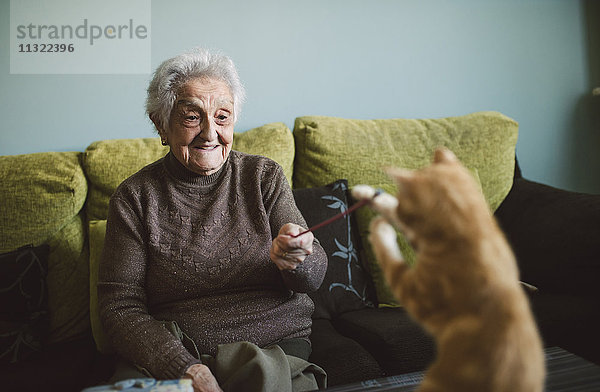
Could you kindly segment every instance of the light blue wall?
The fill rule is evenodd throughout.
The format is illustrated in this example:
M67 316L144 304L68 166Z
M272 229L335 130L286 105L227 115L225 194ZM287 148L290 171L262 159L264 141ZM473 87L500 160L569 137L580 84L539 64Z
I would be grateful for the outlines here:
M588 26L585 1L547 0L260 0L153 1L152 6L152 69L168 57L198 45L221 49L235 60L249 95L237 128L238 132L269 122L282 121L292 128L294 118L301 115L327 115L362 119L403 117L408 118L454 116L481 110L499 110L521 123L517 154L526 178L573 190L600 193L600 131L594 127L592 119ZM0 119L0 155L48 151L83 150L92 140L154 136L152 128L144 115L145 89L151 75L9 75L9 0L0 0Z

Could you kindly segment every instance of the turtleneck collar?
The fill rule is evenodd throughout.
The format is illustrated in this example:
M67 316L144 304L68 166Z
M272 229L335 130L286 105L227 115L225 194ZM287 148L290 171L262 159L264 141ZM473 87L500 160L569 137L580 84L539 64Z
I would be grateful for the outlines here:
M172 152L169 152L164 159L164 165L169 174L173 176L177 180L186 184L194 186L207 186L216 183L226 170L224 169L228 166L229 158L216 173L208 175L202 175L194 172L188 169L176 158Z

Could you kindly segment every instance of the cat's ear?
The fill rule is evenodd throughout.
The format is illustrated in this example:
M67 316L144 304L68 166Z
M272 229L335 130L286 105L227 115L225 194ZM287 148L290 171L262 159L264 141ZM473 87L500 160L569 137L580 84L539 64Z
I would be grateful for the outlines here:
M394 179L397 184L400 188L404 185L411 181L415 176L414 171L406 169L391 167L384 168L384 172L393 179Z
M456 162L459 160L458 159L452 151L444 147L440 147L435 150L434 155L434 163L445 163Z

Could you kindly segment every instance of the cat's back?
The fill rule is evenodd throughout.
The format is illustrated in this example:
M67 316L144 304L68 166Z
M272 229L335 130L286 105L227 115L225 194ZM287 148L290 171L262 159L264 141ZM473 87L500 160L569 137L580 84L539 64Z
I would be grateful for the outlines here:
M446 391L529 392L542 391L545 378L545 363L541 339L526 296L518 284L499 284L495 282L487 288L472 292L472 298L478 298L465 308L458 306L446 321L445 325L437 330L438 355L437 359L429 370L429 375L424 382L422 391Z
M437 391L453 392L472 391L499 392L542 392L545 379L545 363L542 346L534 326L527 318L518 320L518 315L514 322L490 329L488 324L478 332L438 342L438 357L429 369L419 392Z

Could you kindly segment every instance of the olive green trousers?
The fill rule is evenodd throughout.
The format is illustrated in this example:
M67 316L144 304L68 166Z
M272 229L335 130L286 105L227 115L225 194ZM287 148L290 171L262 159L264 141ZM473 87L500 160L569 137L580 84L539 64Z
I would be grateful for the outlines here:
M210 369L225 392L233 391L290 392L311 391L326 387L326 374L321 368L303 359L285 354L283 350L276 344L263 349L251 343L245 342L240 342L218 346L216 357L202 355L202 360Z
M206 354L200 355L201 362L209 367L224 392L292 392L311 391L326 388L326 374L323 369L301 358L286 354L280 346L274 345L262 349L256 345L248 342L238 342L227 344L219 345L215 357ZM111 382L132 378L142 378L151 376L145 369L141 369L130 363L124 361L120 361ZM198 357L195 345L189 347L191 341L178 327L175 323L166 323L165 327L180 338L189 351Z

